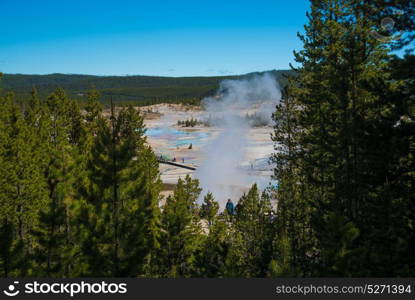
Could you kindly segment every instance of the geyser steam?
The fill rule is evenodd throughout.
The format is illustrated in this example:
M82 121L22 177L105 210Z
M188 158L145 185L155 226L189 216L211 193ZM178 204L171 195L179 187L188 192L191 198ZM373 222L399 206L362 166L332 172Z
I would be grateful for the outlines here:
M255 177L249 175L247 171L242 168L241 164L244 160L247 143L247 139L252 122L247 116L253 115L257 118L261 118L266 123L270 123L272 113L281 97L279 86L275 78L269 72L262 75L256 75L246 79L238 80L226 80L222 81L216 96L205 98L203 104L207 111L211 125L219 127L221 131L218 137L211 142L206 148L206 158L197 170L195 175L200 181L204 195L210 190L222 207L228 198L237 201L247 187L257 181Z

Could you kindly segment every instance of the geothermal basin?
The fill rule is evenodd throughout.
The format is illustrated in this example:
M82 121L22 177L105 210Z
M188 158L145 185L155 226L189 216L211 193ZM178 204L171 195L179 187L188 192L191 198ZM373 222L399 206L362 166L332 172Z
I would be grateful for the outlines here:
M257 127L247 129L246 139L238 152L244 154L236 160L231 151L215 152L215 141L221 136L223 129L219 127L199 125L194 127L182 127L177 124L179 120L196 119L201 120L205 118L207 113L199 108L175 104L159 104L141 108L145 116L146 134L147 140L158 157L163 160L174 161L197 169L194 171L166 164L160 164L161 179L164 184L163 196L170 195L179 178L183 178L188 174L194 178L199 178L202 189L201 199L210 189L214 195L217 201L223 206L228 197L236 202L240 196L249 189L253 183L257 183L262 190L271 182L272 167L269 163L269 158L273 151L273 144L269 135L273 129L269 126Z

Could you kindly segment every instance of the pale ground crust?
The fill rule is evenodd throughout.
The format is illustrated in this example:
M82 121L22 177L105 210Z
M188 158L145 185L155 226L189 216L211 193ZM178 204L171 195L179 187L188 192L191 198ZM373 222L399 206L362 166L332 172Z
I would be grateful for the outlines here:
M198 167L203 163L206 147L212 139L216 138L220 133L220 129L214 127L198 126L191 128L185 128L177 125L177 120L184 120L192 118L203 119L207 113L197 106L189 106L177 104L158 104L150 106L140 107L140 111L144 113L146 127L150 130L160 128L167 128L174 130L189 132L190 135L194 133L206 135L199 139L199 143L192 144L192 149L189 149L189 144L184 140L179 146L175 145L174 137L164 138L163 135L155 137L148 136L147 140L157 155L163 154L171 158L175 157L178 163L182 163L183 157L186 165ZM268 178L271 174L270 168L257 168L251 169L251 164L261 161L263 165L273 152L273 145L270 135L272 131L272 127L258 127L249 129L248 140L247 146L245 150L245 159L241 162L241 166L245 167L247 171L256 176ZM188 174L193 175L194 171L168 165L160 164L161 178L164 184L162 195L166 196L172 193L174 186L179 178L183 178ZM177 137L178 141L182 137Z

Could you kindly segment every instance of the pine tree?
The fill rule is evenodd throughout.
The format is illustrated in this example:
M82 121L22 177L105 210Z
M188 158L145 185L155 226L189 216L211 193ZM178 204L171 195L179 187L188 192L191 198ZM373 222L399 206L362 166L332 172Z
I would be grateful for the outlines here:
M69 275L70 258L67 253L71 247L69 238L68 217L68 213L71 203L71 186L73 161L72 158L72 147L70 143L70 132L71 128L70 119L70 102L62 89L58 89L46 100L46 106L48 122L48 133L46 146L44 150L48 154L46 164L43 169L48 199L47 204L43 207L39 214L39 227L32 231L36 241L34 257L36 264L36 275L41 276L49 276L60 277Z
M155 253L159 246L159 209L158 204L161 185L158 170L158 163L154 154L145 142L143 119L139 112L130 106L122 109L116 116L113 106L109 122L101 117L98 121L98 130L93 142L91 153L86 166L86 177L84 185L80 187L81 198L76 208L77 214L77 234L80 245L80 259L78 272L83 275L94 276L136 276L145 274L152 276L154 269Z
M216 217L219 210L219 205L215 200L212 193L208 192L204 198L204 203L202 204L200 214L201 218L205 218L207 220L209 228L213 223Z
M205 234L201 238L202 245L196 255L197 270L195 276L198 277L207 277L214 278L226 276L226 258L231 244L229 243L230 234L229 225L227 216L222 214L218 215L219 207L219 203L215 201L212 193L208 192L205 196L200 211L200 217L206 220L207 224L205 227Z
M274 156L274 160L279 163L275 172L279 185L279 204L280 230L288 236L294 267L309 275L330 275L336 267L337 276L384 276L399 271L389 268L401 259L389 253L398 253L398 249L392 246L407 238L399 233L408 229L407 222L398 217L405 214L401 209L403 203L410 201L407 196L411 186L406 184L400 185L401 191L391 192L398 182L390 183L399 164L390 154L400 130L398 125L403 113L401 104L404 98L399 92L403 83L392 79L388 64L387 48L371 35L371 29L375 25L372 17L373 5L359 1L313 1L305 36L300 36L305 48L296 54L296 59L301 65L295 77L291 79L282 103L274 116L276 123L274 140L279 143L276 150L283 150ZM343 263L343 256L334 252L348 252L347 260L356 262L346 267ZM347 242L343 248L335 247L334 237ZM297 226L289 219L304 220ZM400 251L408 251L408 246L400 245ZM407 157L407 150L396 157ZM409 146L408 139L403 139L405 147ZM349 232L360 232L357 237ZM345 218L338 222L333 222L340 217ZM393 234L385 234L392 230Z
M226 261L231 244L230 242L231 236L229 225L225 217L222 215L214 218L209 228L207 235L203 235L201 238L201 247L196 253L196 272L195 277L205 277L214 278L223 277L228 274L227 270Z
M29 273L29 259L24 259L24 256L29 256L31 244L30 233L33 228L37 226L37 213L44 202L46 197L45 192L45 185L39 164L39 156L32 152L36 144L36 137L31 130L26 124L19 106L13 102L13 95L9 94L3 99L2 103L3 111L0 120L2 131L0 142L0 165L2 169L1 178L0 198L2 210L1 219L2 234L5 242L3 256L2 258L5 276L23 276Z
M126 204L130 206L131 213L121 230L128 233L123 246L126 257L124 264L125 274L132 276L137 276L154 277L158 275L158 255L160 251L161 228L160 211L159 204L160 200L160 193L162 185L158 168L158 159L149 146L142 146L138 154L137 161L138 165L130 175L131 185L127 193L132 199Z
M84 108L86 112L85 119L88 129L92 136L96 135L97 133L98 125L97 127L97 122L102 113L102 106L99 102L100 95L98 91L94 88L87 92L87 102L84 106Z
M354 271L354 264L359 263L355 254L361 252L361 250L353 245L354 240L358 237L359 231L352 222L348 221L342 216L335 213L330 213L325 216L327 224L330 229L325 232L322 232L321 236L322 246L321 248L324 253L322 253L323 260L320 266L319 274L323 274L325 276L335 277L340 276L352 276Z
M173 277L191 277L195 270L195 256L196 252L200 246L200 241L201 227L199 221L199 212L196 202L201 191L197 179L191 179L188 174L184 180L179 179L173 195L168 197L162 211L162 227L163 233L162 240L163 242L162 247L163 251L160 256L162 260L162 276Z
M289 240L286 236L280 234L276 238L274 242L274 251L275 251L274 255L275 257L271 259L268 269L267 273L267 277L292 277L298 273L294 268L291 248L291 244Z
M229 254L227 267L232 271L227 275L242 277L265 277L273 253L272 244L275 234L273 231L273 221L271 217L272 208L269 199L265 193L261 198L257 185L255 183L246 195L242 196L238 203L238 208L234 223L233 233L234 237ZM242 258L238 256L242 254ZM235 264L234 266L229 264Z

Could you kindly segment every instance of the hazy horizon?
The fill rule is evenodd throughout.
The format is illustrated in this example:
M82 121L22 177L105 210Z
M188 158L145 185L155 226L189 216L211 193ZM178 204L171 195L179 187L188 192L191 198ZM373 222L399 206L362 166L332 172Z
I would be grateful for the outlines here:
M96 0L87 2L77 1L62 1L56 2L43 0L34 2L10 1L0 1L0 9L3 13L3 24L0 28L2 43L0 50L0 71L4 73L23 74L83 74L103 76L121 76L133 74L142 74L148 76L184 77L207 76L219 76L251 73L259 70L288 69L290 63L294 62L292 49L301 50L301 42L296 36L306 22L306 13L309 3L304 0L292 2L287 6L286 2L262 0L254 2L234 1L143 1L108 1L104 3ZM15 15L19 15L19 22L15 22Z
M286 69L276 69L268 70L254 71L246 73L235 74L215 75L203 75L177 76L159 75L137 74L126 74L122 75L106 74L97 74L75 73L64 73L60 72L48 73L18 73L4 72L3 75L15 75L36 76L60 75L77 76L85 76L108 77L132 77L136 76L147 77L167 77L178 78L201 77L221 77L238 76L242 76L255 73L260 73L260 74L269 72L278 71L288 71L292 69L288 68Z

